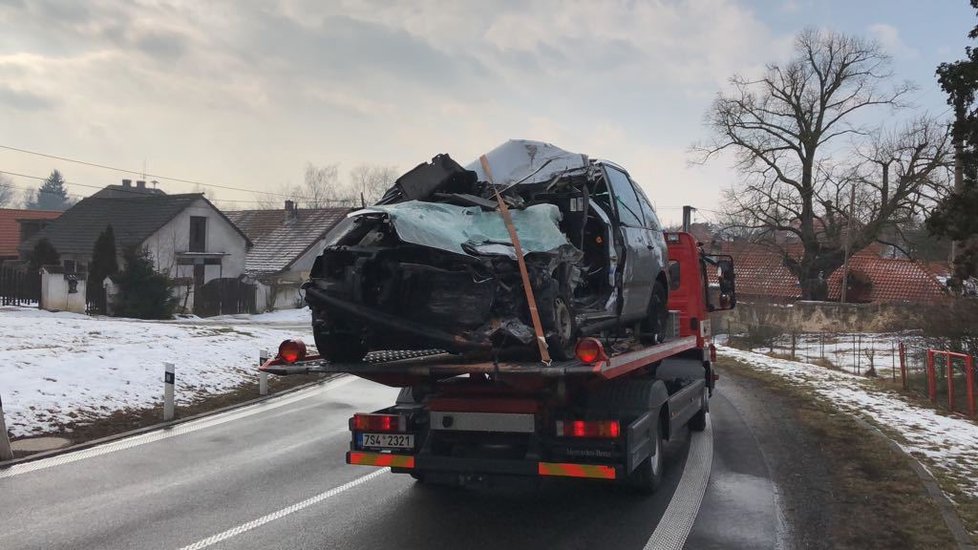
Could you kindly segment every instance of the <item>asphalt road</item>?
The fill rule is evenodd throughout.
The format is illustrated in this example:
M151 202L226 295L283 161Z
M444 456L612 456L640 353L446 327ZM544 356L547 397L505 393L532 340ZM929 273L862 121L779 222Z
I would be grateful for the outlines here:
M457 489L419 485L409 477L371 468L345 465L343 457L348 445L347 419L353 412L374 410L392 403L397 391L355 378L342 378L319 387L269 402L86 451L0 470L0 546L7 550L23 548L426 548L635 548L645 547L671 502L689 456L688 433L667 445L667 479L657 494L646 498L599 482L548 480L537 486L478 489ZM736 391L727 396L721 389L711 402L713 448L712 471L703 501L686 544L690 548L768 548L792 546L777 490L758 440L741 411L749 404L737 402Z

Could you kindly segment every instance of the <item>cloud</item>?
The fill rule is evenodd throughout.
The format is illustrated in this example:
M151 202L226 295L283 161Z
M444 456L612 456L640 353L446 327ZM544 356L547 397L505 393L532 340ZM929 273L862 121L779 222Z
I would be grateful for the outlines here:
M22 111L34 111L50 109L57 103L51 98L24 90L19 90L0 85L0 104L9 106Z
M880 44L885 51L891 55L901 57L915 58L919 57L919 52L915 49L908 46L903 41L897 28L891 25L883 23L876 23L869 26L867 30L872 37Z

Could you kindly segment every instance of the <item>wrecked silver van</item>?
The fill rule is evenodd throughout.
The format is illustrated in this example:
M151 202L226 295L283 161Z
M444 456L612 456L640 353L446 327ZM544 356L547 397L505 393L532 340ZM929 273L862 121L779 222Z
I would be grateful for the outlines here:
M452 352L535 349L535 335L518 267L516 252L498 207L496 192L507 203L519 239L550 353L556 359L571 358L579 336L632 330L648 343L660 338L667 314L667 252L661 226L650 202L622 167L536 141L510 140L485 155L493 178L486 176L479 160L463 167L443 153L401 176L377 204L351 213L327 235L325 249L316 261L304 289L311 308L316 346L324 358L334 361L360 361L369 350L440 349Z

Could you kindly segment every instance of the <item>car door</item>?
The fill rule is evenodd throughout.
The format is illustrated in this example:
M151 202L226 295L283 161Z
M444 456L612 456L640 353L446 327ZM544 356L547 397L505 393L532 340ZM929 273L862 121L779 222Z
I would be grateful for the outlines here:
M640 319L646 316L651 295L651 286L655 276L654 267L654 244L650 239L641 205L626 173L610 165L605 165L606 178L611 188L618 217L620 230L625 250L624 265L622 271L622 308L620 316L621 320L628 321Z
M632 181L634 187L643 211L643 215L650 242L653 244L653 265L652 276L655 277L659 272L664 271L668 261L668 255L667 246L662 226L655 212L654 208L642 189L638 184Z

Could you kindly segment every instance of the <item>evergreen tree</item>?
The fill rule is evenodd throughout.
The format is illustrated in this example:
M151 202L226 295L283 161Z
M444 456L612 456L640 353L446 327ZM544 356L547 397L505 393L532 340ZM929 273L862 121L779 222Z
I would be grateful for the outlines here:
M94 246L87 284L88 296L94 296L93 292L100 292L105 277L114 275L119 271L113 226L110 223L98 237Z
M117 316L144 319L170 319L173 315L177 301L171 294L172 280L166 275L156 271L147 250L134 246L124 251L123 258L126 267L113 278L118 287L118 293L113 304L113 315Z
M32 272L38 271L42 266L51 265L60 265L60 255L51 243L46 239L42 237L35 245L28 259L30 268Z
M955 259L955 274L959 281L978 274L978 183L978 104L975 97L978 92L978 50L968 46L965 50L965 59L949 63L942 63L937 70L939 84L948 96L947 101L954 113L952 136L955 146L955 156L956 168L959 172L954 190L931 214L927 221L927 227L935 235L952 239L960 243ZM972 39L978 38L978 25L967 35ZM978 10L978 0L971 0L972 7Z
M27 209L42 210L58 210L63 211L68 209L74 203L69 197L65 185L65 181L59 170L53 170L50 175L38 189L36 193L32 193L28 198L25 205Z

